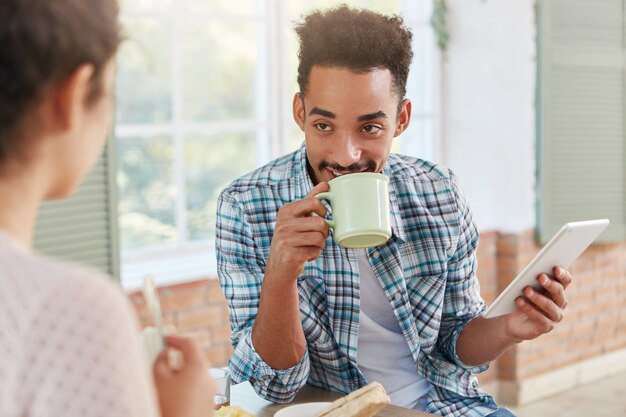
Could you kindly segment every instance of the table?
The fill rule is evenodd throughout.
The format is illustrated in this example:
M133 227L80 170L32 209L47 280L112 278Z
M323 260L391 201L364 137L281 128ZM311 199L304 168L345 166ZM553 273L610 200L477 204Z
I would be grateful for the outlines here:
M273 417L276 412L281 409L290 405L308 402L331 402L342 396L341 394L308 386L303 387L297 395L292 403L286 404L275 404L265 400L258 396L248 381L231 387L231 404L241 407L258 417ZM417 411L391 405L389 405L376 414L376 417L425 417L434 416L431 414Z

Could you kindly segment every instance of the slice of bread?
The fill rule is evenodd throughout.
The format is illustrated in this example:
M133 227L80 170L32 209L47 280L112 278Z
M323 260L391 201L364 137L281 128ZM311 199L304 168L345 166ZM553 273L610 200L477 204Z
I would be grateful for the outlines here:
M386 393L384 388L379 382L373 382L368 385L361 388L343 397L338 399L325 408L316 413L313 417L372 417L380 410L390 403L390 399Z

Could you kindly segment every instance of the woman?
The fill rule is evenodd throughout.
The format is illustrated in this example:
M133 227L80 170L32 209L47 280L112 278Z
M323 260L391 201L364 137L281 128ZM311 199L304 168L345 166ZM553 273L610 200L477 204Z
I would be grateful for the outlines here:
M188 339L175 337L167 338L168 346L182 352L184 360L183 368L175 371L169 367L166 354L161 354L154 365L154 384L143 359L136 320L124 295L105 277L93 271L54 261L32 252L30 248L38 206L43 200L61 198L70 194L100 155L111 123L115 68L114 57L119 41L116 3L112 0L1 0L0 5L0 353L0 415L9 417L42 416L138 416L210 416L212 389L199 348Z

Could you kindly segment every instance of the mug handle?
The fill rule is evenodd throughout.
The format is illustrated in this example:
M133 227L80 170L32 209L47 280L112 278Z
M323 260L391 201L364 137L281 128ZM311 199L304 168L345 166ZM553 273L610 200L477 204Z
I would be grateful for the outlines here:
M329 192L323 192L314 196L316 198L321 201L322 200L326 200L332 203L332 194ZM334 228L336 223L332 220L324 219L324 220L329 227ZM313 212L310 214L313 216L318 216L317 213Z

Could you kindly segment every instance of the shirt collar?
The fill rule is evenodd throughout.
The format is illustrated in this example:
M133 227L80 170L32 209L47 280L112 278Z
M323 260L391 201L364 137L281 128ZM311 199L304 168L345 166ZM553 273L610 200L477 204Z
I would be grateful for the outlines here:
M313 187L313 183L308 171L307 166L306 146L304 141L302 144L294 154L293 167L292 171L285 174L291 175L295 186L294 190L293 201L297 201L306 197Z
M392 158L391 154L382 170L382 174L386 175L389 179L390 216L392 232L399 242L404 243L407 237L402 218L400 208L400 199L398 187L399 182L394 174L394 171L389 162Z

